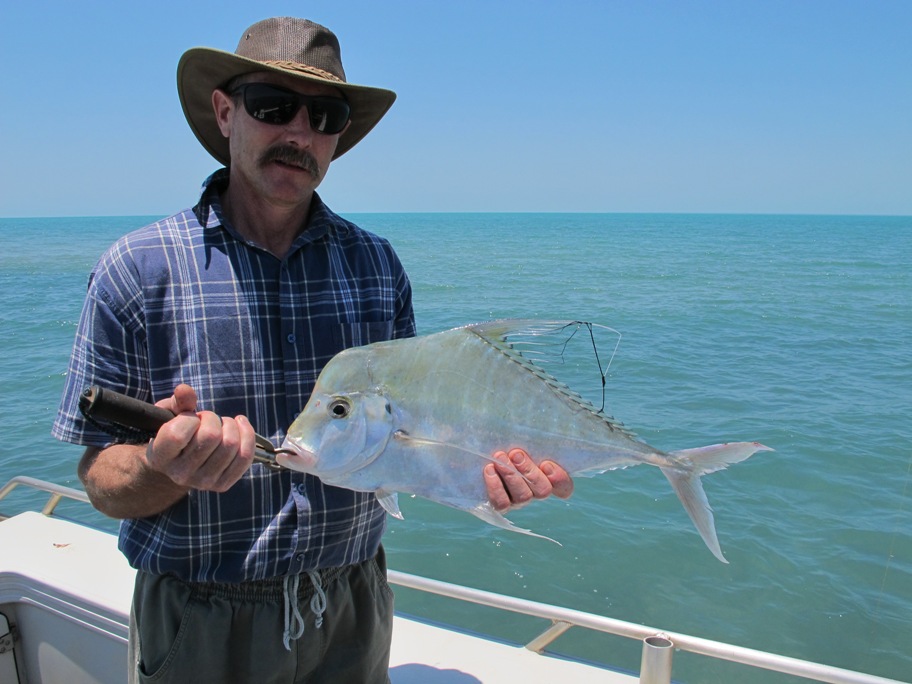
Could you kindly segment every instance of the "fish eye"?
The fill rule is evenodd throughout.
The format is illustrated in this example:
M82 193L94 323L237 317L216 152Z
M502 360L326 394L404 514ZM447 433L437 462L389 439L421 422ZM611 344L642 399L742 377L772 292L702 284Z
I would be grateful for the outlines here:
M347 399L337 398L332 401L328 406L330 414L334 418L344 418L348 416L351 411L351 404Z

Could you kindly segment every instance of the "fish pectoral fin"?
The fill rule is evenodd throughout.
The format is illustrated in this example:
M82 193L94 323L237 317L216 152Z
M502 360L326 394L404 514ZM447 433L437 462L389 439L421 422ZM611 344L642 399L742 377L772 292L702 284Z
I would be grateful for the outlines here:
M510 531L517 532L549 541L561 546L559 542L549 537L532 532L531 530L518 527L500 513L494 509L490 502L485 502L467 510L480 519L490 524Z
M404 520L404 517L400 510L398 503L398 496L397 492L390 492L379 488L375 493L378 501L383 508L393 517L400 520Z
M393 433L393 439L416 446L423 446L442 447L463 454L467 454L498 465L498 466L510 469L528 483L532 484L530 478L516 468L513 464L508 461L502 461L497 459L492 455L481 453L456 444L414 436L403 430L398 430Z

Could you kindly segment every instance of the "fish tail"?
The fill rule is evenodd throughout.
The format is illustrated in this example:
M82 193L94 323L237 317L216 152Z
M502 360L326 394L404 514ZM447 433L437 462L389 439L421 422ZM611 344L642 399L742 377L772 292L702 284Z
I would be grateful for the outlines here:
M771 451L772 449L756 442L740 442L714 445L670 452L668 454L673 464L661 467L708 548L722 563L728 563L722 553L715 530L713 513L702 486L701 476L723 469L732 464L745 460L758 451Z

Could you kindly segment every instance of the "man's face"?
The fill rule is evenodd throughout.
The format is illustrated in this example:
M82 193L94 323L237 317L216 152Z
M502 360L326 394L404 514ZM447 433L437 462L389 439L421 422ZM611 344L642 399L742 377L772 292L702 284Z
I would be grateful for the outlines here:
M263 200L276 204L293 206L309 200L325 175L336 148L340 134L329 135L315 131L311 127L306 107L302 107L288 124L277 125L258 121L247 113L241 96L232 97L221 91L215 91L212 98L222 135L228 136L231 156L231 184L239 183ZM245 83L271 83L305 95L324 95L340 97L339 91L331 86L300 81L292 77L267 72L245 75L231 86L236 87Z

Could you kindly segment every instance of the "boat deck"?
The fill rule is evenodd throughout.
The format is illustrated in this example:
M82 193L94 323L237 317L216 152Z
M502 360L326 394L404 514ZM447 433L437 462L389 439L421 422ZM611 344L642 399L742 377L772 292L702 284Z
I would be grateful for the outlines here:
M517 682L572 682L576 684L633 684L640 680L635 677L579 662L535 653L522 646L514 646L435 626L397 615L394 622L394 634L390 666L391 684L513 684Z

